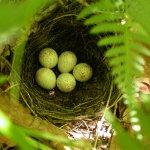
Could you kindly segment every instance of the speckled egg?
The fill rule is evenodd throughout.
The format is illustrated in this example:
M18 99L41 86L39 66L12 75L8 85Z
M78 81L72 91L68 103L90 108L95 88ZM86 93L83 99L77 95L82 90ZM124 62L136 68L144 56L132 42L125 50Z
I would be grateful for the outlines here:
M60 54L62 55L59 56L58 63L58 70L62 73L66 73L72 71L77 62L77 58L75 54L76 53L74 53L71 51L66 51Z
M76 81L73 75L69 73L63 73L59 75L57 79L57 86L59 90L66 93L69 92L73 91L76 85Z
M39 61L42 66L48 68L54 68L57 64L58 60L58 56L55 50L51 48L46 48L42 50L41 50L39 54Z
M56 84L56 76L54 72L50 69L48 68L43 68L45 67L38 69L36 73L35 78L36 81L39 86L45 89L50 90L54 88L55 88Z
M81 82L85 82L89 80L89 78L90 80L93 74L93 69L92 68L89 64L85 63L80 63L76 65L73 70L73 74L76 80Z

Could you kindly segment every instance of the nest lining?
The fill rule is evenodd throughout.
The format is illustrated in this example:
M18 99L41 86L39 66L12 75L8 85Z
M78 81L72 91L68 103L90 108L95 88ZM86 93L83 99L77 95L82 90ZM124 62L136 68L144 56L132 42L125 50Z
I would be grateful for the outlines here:
M112 79L106 64L105 63L103 54L106 48L100 48L96 46L97 40L101 37L94 36L89 34L89 28L83 25L83 22L76 20L76 16L77 12L76 8L80 8L73 6L73 8L66 9L61 7L59 7L41 21L39 22L37 27L37 31L29 36L28 44L26 46L26 51L24 57L23 69L22 74L22 82L21 89L22 101L26 103L30 108L32 112L43 118L45 118L52 122L57 120L59 122L63 121L74 120L76 116L85 115L92 115L97 112L101 111L108 98L108 95L110 91L110 87ZM56 88L52 90L44 90L38 86L35 80L35 72L42 66L39 64L38 57L39 53L42 49L48 47L50 47L56 50L59 56L63 51L69 50L73 51L77 55L78 63L85 62L91 65L93 69L93 77L87 82L83 83L77 82L76 88L72 92L68 93L62 93ZM57 76L60 74L56 66L53 70ZM115 96L111 98L115 100Z

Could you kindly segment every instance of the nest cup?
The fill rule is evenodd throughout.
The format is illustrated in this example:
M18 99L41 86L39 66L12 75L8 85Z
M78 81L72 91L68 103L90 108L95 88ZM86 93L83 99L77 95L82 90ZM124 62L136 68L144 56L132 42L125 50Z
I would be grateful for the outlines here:
M80 116L94 115L95 113L100 112L107 101L110 90L112 79L107 66L104 61L104 57L103 54L106 48L99 48L96 44L99 38L99 37L89 34L89 28L83 25L83 21L77 21L76 16L82 7L81 6L68 6L69 7L65 8L60 6L56 8L39 22L36 26L36 32L30 34L26 47L26 51L24 57L23 69L22 73L21 96L22 102L28 106L32 112L32 113L50 121L56 123L60 123L76 119ZM57 89L57 87L52 90L45 90L38 86L35 80L35 72L42 66L39 64L38 57L39 53L42 49L48 47L53 48L59 56L63 51L73 51L76 55L78 60L77 63L83 62L87 63L91 65L93 69L93 74L92 78L88 81L84 83L77 82L76 88L72 92L68 93L63 93ZM60 73L56 66L53 70L57 77ZM110 99L112 100L115 99L115 96Z

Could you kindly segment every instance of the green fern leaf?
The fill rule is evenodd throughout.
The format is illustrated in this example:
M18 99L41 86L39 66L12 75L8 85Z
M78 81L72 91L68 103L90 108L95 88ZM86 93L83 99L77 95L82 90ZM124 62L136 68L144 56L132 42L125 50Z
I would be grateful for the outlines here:
M7 82L8 78L8 76L4 74L0 73L0 86L5 83Z
M148 32L141 26L142 25L136 22L132 21L132 26L130 30L135 34L136 32L136 34L140 34L145 36L149 36Z
M125 40L124 34L116 34L118 35L108 36L107 36L98 41L98 46L104 46L111 45L122 44L126 41Z
M138 71L136 72L136 76L137 76L141 75L144 71L144 70L143 66L138 63L134 63L133 68L134 66L134 70Z
M141 54L148 56L150 56L150 50L146 47L139 43L135 42L130 42L128 43L130 48Z
M113 23L103 23L99 25L97 25L91 29L91 33L94 34L102 33L113 32L113 33L120 32L124 32L124 31L126 27L122 25L115 22L111 22Z
M109 11L102 14L98 14L89 18L90 19L86 19L85 24L86 25L98 24L99 23L105 21L115 21L120 20L121 16L121 13L109 12Z
M112 66L116 66L121 64L125 62L126 61L126 57L123 55L119 55L121 56L115 57L115 58L111 60L110 65Z
M150 42L150 37L146 35L141 34L133 32L129 32L128 34L130 38L135 40L136 41L141 43L142 42L146 44L149 44Z
M93 3L86 7L81 11L77 17L77 19L80 19L86 17L91 14L95 14L100 12L107 11L113 9L114 9L113 4L108 0L104 0L106 1L100 1Z
M148 139L149 141L150 139L150 132L147 131L149 131L150 117L148 113L146 112L148 111L144 112L139 106L137 109L137 112L139 112L138 115L139 120L140 118L140 123L142 130L144 134ZM145 104L145 108L146 106L149 110L150 106L150 102L148 97ZM145 99L143 95L142 98L143 99Z
M135 54L137 55L133 58L135 62L139 63L141 65L145 65L145 63L144 59L141 55L137 54Z
M127 6L127 8L126 6L127 11L132 18L134 18L135 21L141 24L148 33L150 33L150 16L149 18L150 10L150 1L148 0L137 0L135 1L131 0L127 0L126 2Z
M123 74L125 69L125 66L123 65L118 66L120 67L114 68L113 67L112 74L112 75L116 75Z
M124 86L125 78L126 76L124 74L122 75L119 74L119 76L116 76L118 77L114 79L115 82L119 87L121 90Z
M119 121L114 116L114 115L107 111L106 114L106 119L110 121L113 127L117 132L117 134L116 139L118 144L120 144L121 148L121 149L126 150L147 150L150 148L148 148L144 145L142 139L141 142L135 138L132 138L134 137L123 129ZM142 124L146 125L144 126L143 125L144 131L145 132L149 131L150 118L146 113L146 116L145 117L141 115L143 115L143 114L142 110L139 108L140 110L136 112L140 115L140 116ZM150 136L150 132L146 133L146 136L147 134L149 138ZM113 148L117 150L119 148ZM148 118L144 118L146 117L147 117ZM145 127L146 126L146 128L144 128ZM139 112L141 113L138 113Z
M93 13L97 13L101 11L100 10L99 8L101 8L101 2L95 2L97 3L93 3L86 7L81 11L77 17L77 19L80 19L85 17Z
M123 44L122 46L118 46L110 49L106 52L105 56L108 57L112 57L125 53L126 48Z
M35 14L36 14L37 10L40 10L42 6L43 6L49 2L47 1L49 0L39 0L35 1L31 0L26 0L18 5L17 3L13 5L12 5L8 3L2 3L0 0L0 33L4 33L9 32L11 33L12 31L17 32L17 29L20 28L25 25L29 23ZM48 1L51 2L53 1L53 0Z

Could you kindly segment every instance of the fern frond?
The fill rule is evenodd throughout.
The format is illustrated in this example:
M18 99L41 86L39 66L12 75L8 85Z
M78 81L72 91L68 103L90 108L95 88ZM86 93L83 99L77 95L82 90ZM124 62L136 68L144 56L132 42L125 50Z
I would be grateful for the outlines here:
M124 34L116 34L118 35L108 36L107 36L98 41L98 46L103 46L112 45L123 44L125 40Z
M77 19L80 19L86 17L91 14L100 12L100 9L99 9L101 6L101 2L95 2L97 3L93 3L83 9L78 16Z
M144 73L144 69L142 65L137 62L135 64L134 62L133 68L136 72L136 76L140 76L143 71ZM134 73L135 73L135 72L134 71Z
M148 44L150 43L150 37L147 35L142 34L134 32L129 32L128 35L129 35L131 39L133 39L138 42L142 42Z
M113 76L124 73L125 68L126 69L124 65L122 66L121 64L118 68L117 66L117 69L113 69L112 72L112 74Z
M150 56L150 50L146 47L141 44L142 43L132 42L128 42L130 48L135 51L141 54L148 56Z
M127 0L126 2L127 6L126 8L129 15L138 23L149 33L150 33L150 16L149 18L150 10L150 1L148 0L137 0L135 1L131 0Z
M98 41L98 45L101 46L111 47L109 50L108 48L105 55L110 61L110 65L112 69L112 74L114 77L114 81L122 92L124 97L124 102L127 104L130 111L135 110L137 103L135 95L137 94L137 88L136 83L134 79L143 75L144 71L144 67L145 62L143 56L150 56L150 51L147 47L150 42L150 38L148 32L150 33L150 29L149 27L150 21L149 17L150 11L150 5L149 0L143 1L139 0L135 1L131 0L123 1L110 0L106 0L111 6L110 9L103 4L105 0L99 2L97 6L97 3L93 4L82 11L79 18L87 17L91 15L85 22L86 25L91 25L95 26L91 30L91 34L98 34L103 33L103 36L106 32L106 36ZM120 8L123 8L119 10L118 4L119 2L124 3ZM149 12L144 17L144 7L146 7L146 12ZM121 24L121 20L125 20L124 24ZM143 26L146 27L144 30L142 28ZM116 15L120 14L120 18ZM136 8L143 8L140 10ZM141 3L141 6L137 5ZM127 18L123 17L127 15ZM135 17L135 20L131 19ZM144 5L149 3L147 6ZM118 12L118 14L114 13ZM139 25L137 24L142 23ZM145 20L142 19L145 18ZM131 2L131 7L130 5ZM92 9L93 6L93 11ZM108 35L109 32L109 37ZM129 116L132 117L134 116ZM149 136L150 138L150 133Z
M117 78L114 79L114 81L118 86L120 89L124 89L124 81L126 77L125 75L119 75L121 74L118 75L117 73Z
M106 113L106 119L110 121L113 127L117 132L117 134L116 139L118 144L120 144L121 148L121 149L126 150L147 150L150 148L146 148L149 146L144 145L142 139L140 143L140 140L135 140L137 139L132 137L134 136L129 136L131 135L127 133L129 132L125 132L127 131L123 129L121 125L113 115L108 111ZM143 110L138 111L140 112L140 118L143 118L142 121L143 128L146 124L146 128L144 128L144 132L145 132L149 131L150 117L146 114L147 119L146 117L145 119L143 112L141 111ZM150 132L149 132L145 134L148 135L149 135L150 138ZM111 149L116 149L116 150L119 148L113 148ZM149 121L147 122L145 122L146 119Z
M107 23L109 22L104 22L104 23L96 25L96 26L91 29L91 33L93 34L104 33L110 32L114 33L119 32L124 32L125 28L124 26L115 22Z
M80 13L77 18L78 19L84 18L91 14L95 14L101 12L107 11L113 9L114 9L113 4L108 0L104 0L106 1L99 1L91 4L83 9Z
M134 61L143 66L144 64L145 66L145 61L143 57L141 55L137 54L134 58Z
M116 66L119 65L125 61L127 59L123 56L125 55L122 55L118 56L117 58L117 56L110 61L110 65L112 66Z
M90 19L86 19L85 23L84 21L85 25L88 25L97 24L103 21L116 21L121 19L121 13L117 13L111 12L108 11L108 12L103 13L103 16L102 14L98 14L89 18Z
M140 76L143 71L143 68L144 60L141 55L145 55L149 56L150 51L149 50L143 43L149 43L149 37L142 33L141 27L140 25L140 30L138 25L130 19L125 19L125 24L121 24L121 20L125 18L124 16L126 16L125 8L121 10L118 9L118 1L115 1L107 0L105 1L99 1L90 5L86 8L80 13L79 18L87 17L88 16L92 14L94 14L92 16L87 19L86 18L85 24L88 25L94 25L91 30L91 33L94 34L106 33L107 35L98 41L98 45L101 46L108 46L112 45L112 48L108 49L105 56L109 58L110 60L110 64L112 67L112 74L115 75L115 79L116 83L120 86L120 84L122 85L123 89L121 89L124 93L126 96L127 94L132 100L133 96L129 96L128 93L135 93L132 91L135 91L132 86L133 82L133 77ZM112 34L108 36L108 33ZM136 27L138 27L137 29L136 31Z
M110 50L106 52L105 56L107 57L111 57L118 56L125 52L126 48L124 45L122 45L120 46L114 47L110 49L108 49Z

